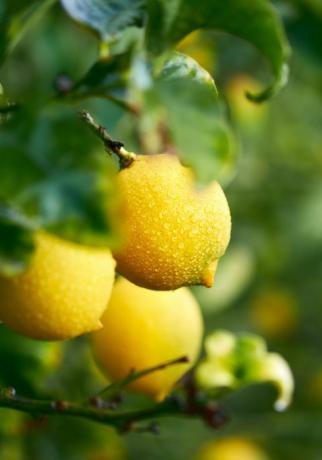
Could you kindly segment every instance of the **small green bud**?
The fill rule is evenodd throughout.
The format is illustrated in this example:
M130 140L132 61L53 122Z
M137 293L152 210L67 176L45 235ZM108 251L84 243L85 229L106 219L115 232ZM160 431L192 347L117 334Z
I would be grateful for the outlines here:
M292 373L287 363L283 357L278 354L268 352L265 341L259 336L248 334L235 335L228 331L220 330L209 335L205 341L206 358L197 366L195 377L198 385L203 389L207 391L212 392L224 389L238 389L254 383L266 382L270 382L276 386L278 390L278 397L275 403L275 409L280 411L285 410L290 403L294 388L294 383Z

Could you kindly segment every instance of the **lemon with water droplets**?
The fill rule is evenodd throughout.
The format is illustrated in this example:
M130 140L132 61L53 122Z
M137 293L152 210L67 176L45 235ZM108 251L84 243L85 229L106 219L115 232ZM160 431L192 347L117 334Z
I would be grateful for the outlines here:
M0 319L9 327L17 332L35 339L50 340L58 340L70 338L101 328L100 318L107 305L114 280L114 271L115 263L109 250L100 248L86 247L42 232L37 234L36 239L37 247L31 263L26 272L14 277L8 277L0 276Z
M135 381L128 387L132 390L146 394L157 400L161 400L169 393L176 382L194 363L200 350L203 328L202 319L198 303L187 288L182 288L175 291L161 292L149 290L136 286L123 278L119 278L114 286L109 304L102 318L103 328L93 334L93 350L98 362L105 373L111 380L118 380L124 378L133 370L142 370L184 356L190 359L189 363L180 363L152 373Z
M121 227L123 231L123 244L114 255L117 262L117 271L135 284L149 289L160 290L170 290L189 285L204 285L211 288L218 260L224 254L230 238L231 222L229 207L223 191L219 184L215 181L202 190L196 188L191 170L181 165L177 157L170 154L147 155L138 155L131 165L121 170L118 176L119 190L122 205L121 218Z

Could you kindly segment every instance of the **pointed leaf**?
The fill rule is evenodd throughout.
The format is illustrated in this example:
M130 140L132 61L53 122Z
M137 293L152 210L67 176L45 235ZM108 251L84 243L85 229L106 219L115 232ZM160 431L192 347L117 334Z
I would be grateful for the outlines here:
M0 63L12 52L23 36L28 31L30 27L42 17L55 2L57 0L40 0L31 2L23 1L25 0L19 1L6 0L1 2L0 7Z
M89 27L99 34L102 41L108 40L126 28L133 25L140 25L142 22L143 6L144 0L61 0L61 4L69 15L76 21Z
M286 61L289 53L289 49L282 24L269 1L265 0L228 0L223 3L221 0L206 0L202 1L192 0L148 0L149 15L146 39L148 49L155 54L159 54L172 47L184 37L194 30L201 28L216 29L232 34L249 42L253 45L264 55L271 65L275 78L274 83L260 94L248 96L255 100L262 100L268 98L287 82L287 70Z
M220 180L226 180L230 175L234 161L235 150L232 135L223 115L216 88L212 77L193 59L180 53L172 53L171 57L166 61L160 73L155 79L153 89L146 92L147 110L146 116L150 117L149 109L160 114L161 121L165 122L171 138L175 145L182 161L193 168L199 181L206 183L216 178Z

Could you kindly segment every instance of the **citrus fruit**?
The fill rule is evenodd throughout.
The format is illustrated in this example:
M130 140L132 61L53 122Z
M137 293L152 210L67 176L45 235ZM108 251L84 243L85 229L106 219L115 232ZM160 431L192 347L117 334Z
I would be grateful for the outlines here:
M119 190L122 205L121 216L121 223L124 243L114 254L117 264L117 271L133 283L149 289L160 290L170 290L189 285L204 285L211 288L218 260L224 254L230 238L231 223L229 207L223 191L218 183L214 182L201 191L196 188L191 170L181 165L176 156L169 154L160 154L147 156L138 155L131 165L121 170L118 176Z
M14 277L8 277L0 276L0 318L7 326L20 333L35 339L50 340L57 340L70 338L101 328L100 318L108 302L114 279L114 269L115 263L108 249L87 247L64 240L46 233L38 233L36 237L37 247L32 262L26 272Z
M182 288L175 291L163 292L149 290L136 286L123 278L119 278L114 286L109 304L102 318L103 328L93 334L93 347L95 356L103 371L112 380L118 380L124 378L133 370L139 371L184 356L189 358L190 362L184 364L180 363L152 373L133 382L128 388L148 395L157 400L161 400L169 393L176 382L193 364L199 353L201 342L203 326L199 307L193 296L187 288Z

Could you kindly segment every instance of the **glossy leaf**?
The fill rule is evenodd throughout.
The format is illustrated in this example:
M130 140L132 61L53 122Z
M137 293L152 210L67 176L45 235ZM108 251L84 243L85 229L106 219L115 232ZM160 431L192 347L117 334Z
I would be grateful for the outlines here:
M234 163L234 144L231 133L225 120L214 82L210 75L191 58L179 53L173 53L170 59L166 61L160 73L155 79L154 85L152 90L147 91L147 102L148 112L146 116L149 117L149 109L159 113L161 122L166 124L169 134L183 162L193 168L199 181L208 182L214 179L226 180Z
M273 84L260 94L248 96L259 101L268 98L287 82L287 68L286 63L289 51L282 24L272 6L267 0L227 0L224 4L219 0L207 0L203 1L189 0L149 0L148 4L149 10L149 16L146 40L148 49L154 54L158 55L172 47L192 31L200 28L215 29L229 33L245 40L252 44L264 55L271 65L275 79Z
M123 31L126 28L133 25L139 25L142 23L143 5L143 0L61 0L61 3L68 14L76 21L89 27L99 34L100 38L104 41L108 41L109 39Z
M107 156L99 142L78 118L76 111L55 110L49 115L42 114L35 116L26 111L22 111L2 127L2 135L0 141L0 181L2 185L0 197L21 210L37 225L68 239L90 245L112 245L115 237L114 214L116 206L114 181L116 169Z
M52 175L46 180L34 185L33 187L26 191L23 203L24 208L30 213L38 218L42 227L64 238L88 245L112 245L115 229L110 215L112 195L111 182L106 174L106 183L97 173L76 171L72 172L61 172Z

